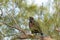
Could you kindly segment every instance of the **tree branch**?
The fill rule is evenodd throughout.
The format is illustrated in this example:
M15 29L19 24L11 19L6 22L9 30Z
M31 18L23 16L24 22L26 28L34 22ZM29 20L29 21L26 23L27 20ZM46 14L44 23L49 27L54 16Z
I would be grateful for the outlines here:
M14 28L20 31L26 36L27 36L24 30L17 26L13 26L6 24L8 23L3 22L2 24L4 24L12 28Z
M4 24L12 28L14 28L24 33L24 34L19 34L19 35L16 35L14 36L16 39L39 39L42 40L42 37L37 35L27 34L25 32L27 32L19 28L20 27L8 25L7 23L3 22L3 24ZM53 40L51 37L43 37L43 40ZM25 34L26 34L26 35Z

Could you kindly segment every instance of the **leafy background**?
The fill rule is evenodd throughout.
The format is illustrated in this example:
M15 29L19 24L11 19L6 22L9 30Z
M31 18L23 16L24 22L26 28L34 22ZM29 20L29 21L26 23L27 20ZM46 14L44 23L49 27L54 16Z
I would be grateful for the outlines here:
M60 33L55 30L57 27L60 28L60 0L54 0L51 4L50 0L49 3L46 5L45 6L43 2L41 6L38 6L32 2L32 4L30 5L28 5L27 0L0 0L0 10L2 14L0 14L0 40L4 40L6 38L8 40L8 39L13 40L17 40L19 39L14 37L17 37L14 35L18 35L22 33L18 31L20 30L18 30L14 28L12 28L8 26L9 24L10 25L13 26L13 25L16 26L16 24L20 26L20 28L21 28L27 31L27 33L30 33L29 24L28 22L30 21L28 20L30 16L34 17L35 20L39 22L41 28L44 34L50 36L55 39L58 40L60 40ZM6 22L8 24L8 25L2 24L4 23L1 22ZM50 6L52 10L50 13Z

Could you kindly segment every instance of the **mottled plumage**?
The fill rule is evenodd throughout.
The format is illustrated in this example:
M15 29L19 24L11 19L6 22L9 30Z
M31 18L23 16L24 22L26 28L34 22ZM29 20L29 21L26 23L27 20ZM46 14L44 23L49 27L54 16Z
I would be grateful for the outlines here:
M29 27L30 29L32 34L36 33L40 33L42 37L43 34L39 24L37 21L35 21L33 17L29 17Z

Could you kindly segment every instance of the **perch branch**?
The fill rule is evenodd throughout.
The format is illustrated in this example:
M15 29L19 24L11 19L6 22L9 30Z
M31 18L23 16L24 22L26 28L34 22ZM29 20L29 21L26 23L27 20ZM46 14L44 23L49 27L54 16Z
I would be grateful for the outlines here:
M15 35L17 39L40 39L41 40L41 36L29 34L24 35L26 34L22 34L20 35ZM25 31L21 31L23 30L19 28L14 26L8 25L8 24L3 22L3 24L7 25L8 26L16 29L20 31L25 33ZM44 37L43 40L54 40L50 37ZM26 37L26 35L27 35L27 36Z
M40 36L38 36L30 34L26 34L24 30L17 27L18 26L13 26L6 24L8 23L2 22L4 23L0 23L0 24L4 24L12 28L14 28L24 33L24 34L19 35L18 34L16 38L23 39L27 39L31 38L36 39L40 39Z

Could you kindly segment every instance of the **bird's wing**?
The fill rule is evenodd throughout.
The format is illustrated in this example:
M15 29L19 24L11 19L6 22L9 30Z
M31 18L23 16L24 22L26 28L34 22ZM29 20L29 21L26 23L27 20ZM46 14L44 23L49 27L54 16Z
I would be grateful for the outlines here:
M42 32L41 28L38 22L36 21L34 21L34 27L40 32Z

